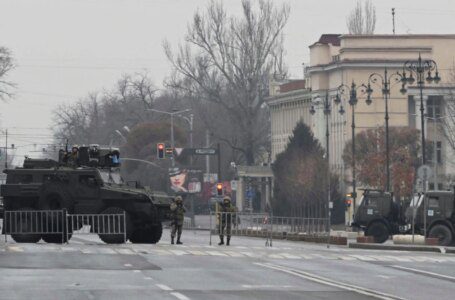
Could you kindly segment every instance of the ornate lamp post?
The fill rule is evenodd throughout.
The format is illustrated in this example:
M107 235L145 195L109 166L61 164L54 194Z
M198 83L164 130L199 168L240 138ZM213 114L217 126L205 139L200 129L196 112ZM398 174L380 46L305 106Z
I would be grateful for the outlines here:
M373 102L371 96L373 92L372 84L374 84L381 88L381 90L385 103L385 123L386 145L386 185L385 190L390 192L390 175L389 140L389 120L388 103L390 95L391 86L392 86L391 82L397 83L402 81L402 75L398 73L393 73L389 75L386 67L384 70L384 74L382 75L378 73L373 73L369 76L368 83L366 91L367 95L366 103L369 105ZM400 91L402 94L406 94L406 90L403 83Z
M356 156L355 151L355 107L358 101L357 96L357 90L364 92L367 87L364 85L356 86L355 82L353 81L350 86L342 84L337 88L337 93L335 102L340 104L341 100L340 95L349 95L348 103L351 107L352 117L351 115L352 143L352 166L351 164L352 172L352 187L353 209L353 215L355 214L356 206L356 177L355 160ZM343 105L340 105L339 113L343 115L345 112Z
M403 84L402 89L406 92L405 88L406 84L413 84L417 78L417 85L419 89L420 93L420 101L421 123L421 132L422 154L422 164L424 165L426 162L425 135L425 119L423 98L423 94L424 84L426 80L429 84L433 82L437 84L440 82L441 78L439 75L437 64L435 61L430 59L426 60L422 60L420 53L417 61L408 61L404 63L402 74L400 75L402 84ZM408 71L409 75L405 73ZM433 70L434 72L434 77L433 74Z
M329 120L331 113L331 105L329 97L328 92L327 92L324 98L318 95L313 100L314 105L312 105L309 112L313 115L316 113L315 106L322 104L323 110L325 116L326 126L326 150L327 172L327 208L328 230L328 240L327 247L329 247L330 241L330 233L331 221L330 219L331 215L330 211L331 199L331 184L330 163L329 156L330 152L329 143L330 132L329 127ZM339 103L337 97L334 101L338 104Z

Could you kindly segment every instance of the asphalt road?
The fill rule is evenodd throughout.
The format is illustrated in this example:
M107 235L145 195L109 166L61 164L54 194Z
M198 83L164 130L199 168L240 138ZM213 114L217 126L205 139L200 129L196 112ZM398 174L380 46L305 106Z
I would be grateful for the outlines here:
M217 239L213 236L213 245L209 245L209 237L207 231L185 231L183 237L184 245L169 245L169 233L166 229L161 242L156 245L104 245L96 236L76 235L65 245L39 243L35 244L15 244L10 238L6 244L2 238L0 244L0 299L180 299L347 299L454 299L455 287L455 255L450 254L363 250L333 246L329 249L322 245L274 240L273 247L265 247L265 239L240 237L233 237L231 246L216 246Z

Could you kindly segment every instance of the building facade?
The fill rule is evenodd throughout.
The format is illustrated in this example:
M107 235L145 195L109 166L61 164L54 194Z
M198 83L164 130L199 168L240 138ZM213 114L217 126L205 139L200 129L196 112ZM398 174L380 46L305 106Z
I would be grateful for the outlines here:
M428 164L436 170L436 175L429 182L430 188L435 187L446 188L447 179L455 174L453 159L453 144L447 141L448 130L442 130L445 121L449 119L446 113L450 110L451 101L455 102L453 87L454 80L453 69L455 58L455 35L348 35L328 34L322 36L317 42L310 46L310 65L305 70L305 88L291 92L279 93L268 100L271 112L272 134L272 159L283 150L295 124L301 120L312 127L315 135L325 147L325 121L322 109L317 110L312 117L308 111L313 101L327 96L333 104L330 122L330 164L333 170L340 174L346 184L350 186L351 178L349 166L345 166L342 157L345 144L351 139L351 110L346 101L349 95L345 96L342 103L346 112L343 116L337 112L339 107L333 101L341 84L350 85L353 81L358 86L368 83L369 76L374 72L383 76L386 68L389 75L402 71L405 61L416 60L420 54L423 59L434 59L437 63L442 81L438 84L426 84L423 93L426 123L425 128L427 143L435 144L428 156ZM393 80L389 100L389 126L408 126L420 129L420 90L414 85L408 87L406 95L400 93L401 84ZM380 86L373 84L372 105L365 104L366 96L359 91L356 109L356 133L367 129L384 127L385 105Z

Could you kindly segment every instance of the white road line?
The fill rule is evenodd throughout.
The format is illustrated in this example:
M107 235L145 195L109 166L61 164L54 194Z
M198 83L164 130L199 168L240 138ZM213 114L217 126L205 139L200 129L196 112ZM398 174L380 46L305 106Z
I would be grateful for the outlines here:
M188 252L181 250L167 250L169 251L175 255L179 256L188 254Z
M432 272L416 269L412 268L404 267L396 265L393 265L389 267L391 267L397 269L408 271L412 271L411 272L420 274L424 275L428 275L439 278L443 279L447 279L453 281L455 281L455 277L450 276Z
M144 277L144 279L148 280L152 280L154 278L150 277Z
M117 251L116 249L117 253L127 255L135 255L136 253L129 249L117 249Z
M173 291L173 289L166 285L162 284L156 284L156 286L165 291Z
M207 253L213 256L227 256L227 255L221 252L217 251L206 251Z
M132 267L132 264L127 263L123 265L126 267Z
M177 299L182 300L190 300L189 298L182 294L178 292L171 292L170 294L176 297Z
M392 300L403 299L403 298L385 293L361 287L337 281L317 275L306 272L305 271L297 270L281 266L268 263L254 263L254 264L271 269L273 269L318 283L339 288L345 290L356 292L356 293L380 299L387 300Z

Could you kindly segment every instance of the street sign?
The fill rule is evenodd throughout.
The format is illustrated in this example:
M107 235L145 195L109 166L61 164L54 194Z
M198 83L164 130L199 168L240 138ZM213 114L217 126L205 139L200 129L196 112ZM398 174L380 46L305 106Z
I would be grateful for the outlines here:
M418 168L417 173L418 178L424 181L425 181L432 176L432 168L427 165L423 165Z
M217 149L211 148L188 148L190 149L187 149L191 151L193 155L216 155L217 153Z

